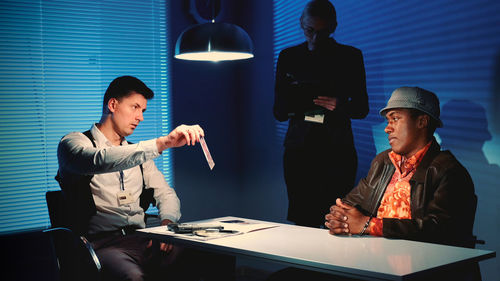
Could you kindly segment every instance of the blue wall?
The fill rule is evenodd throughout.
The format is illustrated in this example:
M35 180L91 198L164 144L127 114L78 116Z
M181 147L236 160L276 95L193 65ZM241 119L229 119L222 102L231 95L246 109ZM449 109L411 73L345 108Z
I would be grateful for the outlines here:
M243 114L241 109L243 96L241 92L246 84L241 80L248 65L252 64L251 60L231 62L193 62L174 59L170 53L172 70L172 84L173 126L184 124L199 124L205 130L206 141L215 162L214 170L210 171L200 146L192 147L185 147L173 150L175 187L182 204L182 220L187 221L218 216L235 215L240 215L240 196L242 188L241 170L244 159L240 157L243 148L241 135ZM185 28L197 23L189 13L188 1L172 1L169 20L172 46L175 46L176 39ZM225 22L237 23L236 19L241 9L230 1L226 2L218 18Z
M285 222L287 203L286 192L281 175L281 144L272 141L274 134L274 120L272 110L274 80L272 42L272 1L224 1L224 6L217 20L236 24L244 28L253 40L256 56L250 60L212 63L172 60L172 78L173 122L174 126L184 123L199 123L205 130L207 143L216 164L214 170L210 171L199 146L195 148L181 148L174 151L175 188L181 200L184 221L219 216L234 215L252 218ZM170 18L172 45L183 29L197 22L189 13L187 5L174 1L171 5Z

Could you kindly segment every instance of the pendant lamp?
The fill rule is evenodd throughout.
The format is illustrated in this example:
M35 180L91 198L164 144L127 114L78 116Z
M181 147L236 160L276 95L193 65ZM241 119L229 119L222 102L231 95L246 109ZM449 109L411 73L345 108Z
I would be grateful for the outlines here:
M216 23L213 15L211 22L195 25L184 30L178 38L176 44L174 57L178 59L201 61L220 61L233 60L248 59L253 57L253 44L248 34L240 27L236 25L228 23Z

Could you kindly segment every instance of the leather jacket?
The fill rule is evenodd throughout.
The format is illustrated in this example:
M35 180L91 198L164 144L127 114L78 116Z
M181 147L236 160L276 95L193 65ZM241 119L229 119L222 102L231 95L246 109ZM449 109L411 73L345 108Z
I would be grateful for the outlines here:
M412 219L383 218L383 236L389 238L398 238L466 247L474 247L474 237L472 233L477 201L472 180L468 172L449 151L441 151L438 143L433 139L432 143L410 181L411 189L410 206ZM367 177L361 180L357 186L343 199L354 206L366 215L375 217L386 188L395 172L395 168L388 156L390 149L381 153L373 160Z

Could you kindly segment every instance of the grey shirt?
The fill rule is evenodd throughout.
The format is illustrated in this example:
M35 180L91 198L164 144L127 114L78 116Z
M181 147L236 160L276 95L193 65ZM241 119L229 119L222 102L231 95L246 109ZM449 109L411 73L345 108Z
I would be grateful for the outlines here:
M161 219L168 219L174 222L178 221L181 215L180 210L180 202L174 189L169 186L153 161L159 154L155 139L140 142L136 144L129 144L125 139L120 146L114 146L94 124L91 128L91 133L94 138L96 146L81 132L72 132L62 138L58 147L58 156L60 175L63 178L71 175L71 173L82 175L93 175L90 185L92 195L96 205L97 213L91 218L89 226L89 233L114 230L129 225L134 225L142 228L145 227L144 218L144 211L139 204L139 197L142 191L143 178L139 165L143 164L144 181L147 188L153 188L155 198ZM123 190L132 195L133 203L120 205L116 194ZM121 182L123 172L123 188Z

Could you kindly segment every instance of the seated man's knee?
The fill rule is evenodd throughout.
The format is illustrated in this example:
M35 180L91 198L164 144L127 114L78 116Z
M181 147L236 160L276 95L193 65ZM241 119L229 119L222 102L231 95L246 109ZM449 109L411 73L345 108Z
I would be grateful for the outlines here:
M102 266L102 276L104 281L119 281L144 281L144 273L142 269L132 257L118 249L111 248L100 250L97 254Z

